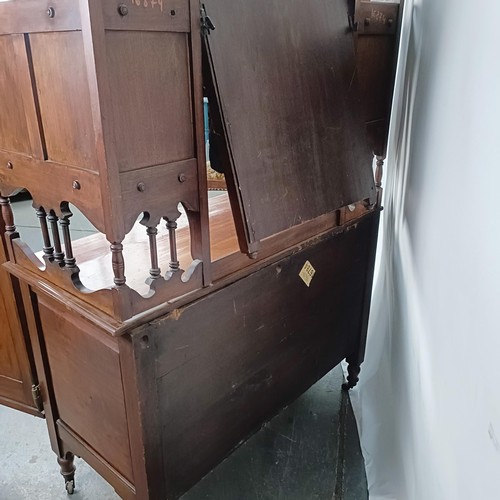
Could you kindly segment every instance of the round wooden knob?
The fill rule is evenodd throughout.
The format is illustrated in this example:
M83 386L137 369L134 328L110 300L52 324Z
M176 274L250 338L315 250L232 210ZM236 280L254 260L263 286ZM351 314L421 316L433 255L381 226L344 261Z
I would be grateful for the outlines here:
M122 17L128 15L128 8L126 5L122 4L120 4L118 8L118 12Z

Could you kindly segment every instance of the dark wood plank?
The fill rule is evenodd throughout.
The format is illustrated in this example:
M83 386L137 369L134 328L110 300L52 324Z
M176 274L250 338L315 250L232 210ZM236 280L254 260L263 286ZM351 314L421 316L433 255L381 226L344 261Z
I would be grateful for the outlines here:
M356 78L353 36L349 33L345 0L267 1L206 0L205 4L208 14L216 27L207 38L216 86L232 160L232 175L238 188L232 196L238 196L243 210L242 218L247 224L250 251L262 239L353 202L368 198L376 199L371 166L372 155L367 141Z
M150 490L154 488L154 478L148 478L146 470L146 457L150 455L146 453L144 436L149 432L149 423L147 425L141 421L142 409L139 403L138 382L137 384L138 374L132 344L131 338L127 335L119 338L118 340L124 397L129 435L132 465L134 480L134 488L138 498L148 498Z
M144 462L145 466L145 473L148 479L149 497L153 500L165 500L167 489L163 475L164 465L162 444L159 438L161 434L161 423L158 411L158 392L155 384L156 378L156 350L154 346L155 339L149 336L149 326L145 325L136 329L131 335L133 346L133 361L136 371L136 376L137 404L140 409L141 433L145 448Z
M341 444L344 429L341 425L342 400L348 396L341 392L343 377L341 366L337 366L295 401L283 410L183 496L181 500L205 500L209 499L226 500L332 500L336 482L336 474L343 464L337 450ZM354 476L365 469L363 459L361 455L352 465L350 473ZM334 500L362 500L362 496L349 497L346 490L346 497L338 496ZM349 435L349 440L358 434Z
M364 113L370 145L375 155L385 157L386 150L390 111L394 80L396 36L392 35L365 35L359 34L356 40L356 50L357 70Z
M362 326L361 317L365 289L368 243L376 216L366 219L351 230L323 241L245 278L152 324L147 330L150 348L156 348L156 372L163 447L164 473L172 499L195 482L268 418L301 393L336 364L357 345ZM317 270L309 288L300 279L299 272L307 259Z

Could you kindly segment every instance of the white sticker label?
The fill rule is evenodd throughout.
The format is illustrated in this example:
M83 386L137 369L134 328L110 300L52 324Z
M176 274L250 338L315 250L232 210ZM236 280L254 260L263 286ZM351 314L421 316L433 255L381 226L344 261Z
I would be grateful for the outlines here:
M309 287L312 280L316 272L316 271L312 265L309 261L306 261L299 274L300 277L308 287Z

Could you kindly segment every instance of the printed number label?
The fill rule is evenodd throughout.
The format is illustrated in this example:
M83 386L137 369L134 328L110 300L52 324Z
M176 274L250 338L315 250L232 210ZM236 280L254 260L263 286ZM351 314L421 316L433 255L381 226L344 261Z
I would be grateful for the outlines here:
M308 287L309 287L312 280L316 272L316 271L312 265L309 261L306 261L299 274L300 277Z

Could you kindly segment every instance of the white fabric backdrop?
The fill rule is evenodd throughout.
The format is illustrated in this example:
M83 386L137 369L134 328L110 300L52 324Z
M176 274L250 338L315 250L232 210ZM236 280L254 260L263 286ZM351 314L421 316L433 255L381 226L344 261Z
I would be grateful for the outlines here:
M500 500L500 29L500 2L489 0L478 2L455 0L406 0L403 31L385 178L385 207L366 357L358 387L350 394L357 418L366 465L371 499L426 500Z

